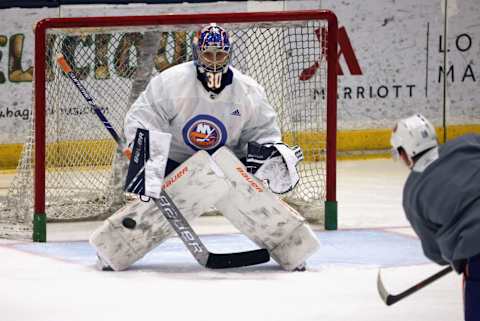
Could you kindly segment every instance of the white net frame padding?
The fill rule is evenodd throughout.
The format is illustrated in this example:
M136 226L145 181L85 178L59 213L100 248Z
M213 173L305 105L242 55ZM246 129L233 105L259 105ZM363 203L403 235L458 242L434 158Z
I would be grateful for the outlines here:
M228 30L233 46L231 64L256 80L265 88L269 101L277 111L283 138L286 143L301 145L306 159L300 166L301 182L284 198L310 221L323 221L325 200L335 201L335 178L336 84L335 65L328 57L336 58L336 18L330 11L303 11L297 12L179 15L135 17L65 18L46 19L38 23L36 31L35 88L35 110L30 134L24 145L16 175L0 208L0 237L31 238L34 228L31 218L45 214L48 222L104 219L121 207L127 199L122 189L127 163L117 151L114 142L78 91L54 62L55 54L62 53L116 130L122 132L124 115L153 75L169 67L192 59L191 41L195 32L206 23L217 22ZM335 46L329 50L329 41Z

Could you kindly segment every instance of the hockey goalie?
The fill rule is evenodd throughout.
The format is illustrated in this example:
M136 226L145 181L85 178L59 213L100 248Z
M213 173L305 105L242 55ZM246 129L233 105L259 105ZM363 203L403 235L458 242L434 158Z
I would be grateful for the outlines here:
M296 165L303 158L300 148L283 145L274 109L268 102L263 88L254 80L229 64L231 44L227 32L213 22L197 33L193 44L194 60L169 68L153 78L132 106L125 119L125 135L133 150L125 186L127 191L156 198L162 189L167 193L187 220L191 221L214 207L241 232L262 248L267 249L273 259L285 270L305 270L305 261L319 248L318 240L304 219L277 196L293 189L299 180ZM172 227L153 202L143 196L125 206L105 221L103 225L92 234L90 242L96 249L100 265L103 269L124 270L168 238L174 235Z

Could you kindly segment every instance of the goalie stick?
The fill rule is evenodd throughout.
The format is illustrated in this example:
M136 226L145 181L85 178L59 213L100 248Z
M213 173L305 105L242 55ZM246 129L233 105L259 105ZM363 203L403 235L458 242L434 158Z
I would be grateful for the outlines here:
M450 265L424 280L418 283L406 290L396 295L388 293L385 288L381 278L380 269L377 276L377 288L380 296L387 306L393 305L395 303L414 293L447 274L451 272L453 269Z
M158 199L152 198L159 209L196 260L200 264L205 267L214 269L239 267L259 264L268 262L270 258L268 251L265 249L260 249L242 252L220 254L210 252L203 243L185 218L178 209L168 194L163 189ZM130 159L132 154L125 142L117 133L101 110L96 104L93 98L80 81L62 54L58 54L56 58L57 63L69 78L82 95L86 101L94 111L105 127L122 150L123 154Z

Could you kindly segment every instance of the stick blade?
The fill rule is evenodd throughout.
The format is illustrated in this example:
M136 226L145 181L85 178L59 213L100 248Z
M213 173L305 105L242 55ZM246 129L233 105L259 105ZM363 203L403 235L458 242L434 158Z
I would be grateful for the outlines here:
M377 276L377 289L382 301L384 301L387 306L389 306L396 302L394 296L390 295L385 288L383 282L381 278L381 270L379 270Z
M268 262L270 259L270 255L266 249L258 249L250 251L234 253L222 254L210 253L207 262L205 266L208 268L215 269L230 268L241 267L260 264Z
M380 270L379 270L377 278L377 288L381 298L388 306L393 304L405 298L423 288L429 284L449 273L454 269L450 265L442 270L402 292L394 295L387 292L385 288L381 279Z

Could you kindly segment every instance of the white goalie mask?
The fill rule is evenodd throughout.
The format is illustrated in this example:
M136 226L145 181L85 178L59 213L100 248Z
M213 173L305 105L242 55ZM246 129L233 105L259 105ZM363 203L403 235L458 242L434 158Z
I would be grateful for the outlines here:
M399 148L403 149L410 160L421 153L438 145L436 133L432 124L423 116L418 113L410 117L398 121L393 130L390 142L392 147L392 155L395 160L399 159Z

